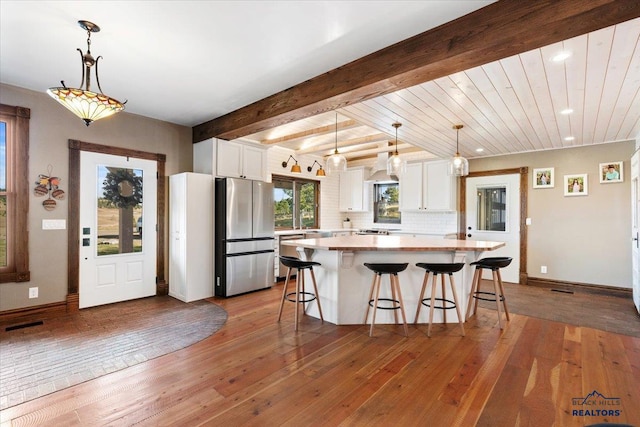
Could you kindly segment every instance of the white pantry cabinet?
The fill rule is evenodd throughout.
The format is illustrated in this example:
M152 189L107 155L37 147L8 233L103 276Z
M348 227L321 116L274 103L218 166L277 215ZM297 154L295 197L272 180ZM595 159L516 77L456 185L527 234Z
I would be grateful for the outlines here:
M189 302L214 296L213 282L214 272L213 233L214 183L213 176L206 174L182 173L170 176L169 189L169 295L185 302Z
M362 167L350 168L345 171L340 173L340 179L339 210L342 212L364 212L369 210L369 187L365 180L368 175L369 169Z
M433 212L446 212L455 211L456 207L456 184L455 177L448 175L448 161L431 161L429 162L421 162L408 164L406 172L402 176L400 180L400 211Z
M267 151L262 147L250 143L246 143L239 140L231 141L217 140L213 138L194 144L193 151L194 158L193 159L194 171L198 173L206 173L221 177L226 177L241 178L261 181L265 181L267 169Z

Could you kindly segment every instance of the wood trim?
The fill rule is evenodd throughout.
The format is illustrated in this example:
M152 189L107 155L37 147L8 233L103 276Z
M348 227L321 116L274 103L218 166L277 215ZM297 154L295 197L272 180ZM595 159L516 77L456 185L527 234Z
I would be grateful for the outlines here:
M459 224L458 239L466 239L466 231L467 227L466 218L466 179L468 178L516 174L520 174L520 243L519 254L520 258L519 279L519 283L523 285L528 284L527 261L527 242L528 236L526 223L528 204L528 167L513 168L485 171L470 172L469 175L460 178L459 205L458 225Z
M193 143L213 137L230 140L373 98L534 49L636 18L640 16L640 3L636 1L604 0L573 0L537 1L501 0L454 20L356 60L225 115L193 127Z
M80 227L79 223L80 207L80 151L85 151L157 161L157 220L158 228L157 232L156 295L165 295L168 291L168 287L165 281L164 271L165 261L164 257L165 239L164 235L166 212L165 194L166 184L165 167L167 155L159 153L152 153L124 148L107 146L75 140L69 140L69 186L68 263L68 282L67 311L73 311L78 310L79 304L79 247Z
M587 293L612 296L628 298L632 298L632 288L622 288L610 286L588 284L577 282L572 282L534 277L529 277L527 284L531 286L557 289L565 291Z
M16 324L17 323L26 322L36 318L40 319L60 316L67 313L67 306L66 302L58 302L30 307L8 310L0 312L0 323L4 326L8 326L12 323Z
M17 282L30 282L29 257L29 235L28 230L30 186L29 169L29 133L30 109L22 107L0 104L0 114L7 117L10 122L7 127L7 131L11 132L11 157L5 160L11 162L12 176L7 178L11 185L7 187L13 198L10 227L12 236L11 242L12 248L11 257L12 263L4 272L0 273L0 283Z

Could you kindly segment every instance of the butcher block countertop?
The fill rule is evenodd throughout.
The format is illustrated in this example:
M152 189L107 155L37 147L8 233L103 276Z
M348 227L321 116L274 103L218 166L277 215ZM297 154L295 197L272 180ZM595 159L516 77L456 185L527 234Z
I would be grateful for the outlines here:
M302 239L283 241L282 244L310 249L336 251L413 251L417 252L432 251L490 251L505 246L504 242L466 240L405 236L373 235L354 235L352 236L344 236L308 239Z

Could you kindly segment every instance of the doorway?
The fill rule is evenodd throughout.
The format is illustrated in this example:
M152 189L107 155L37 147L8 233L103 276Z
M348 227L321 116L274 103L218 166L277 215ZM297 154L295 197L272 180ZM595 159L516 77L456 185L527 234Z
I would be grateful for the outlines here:
M632 281L633 299L636 309L640 314L640 224L640 151L636 151L631 159L631 183L632 199L631 203L632 209L632 243L631 247L632 253Z
M474 239L507 242L506 246L490 253L484 255L488 257L499 256L508 256L513 258L511 265L502 272L503 279L508 282L526 284L527 280L526 266L527 262L527 232L526 228L528 168L518 168L492 171L474 172L461 179L460 186L460 209L459 234L461 239Z
M162 295L167 294L168 288L164 275L165 243L165 168L166 158L164 154L151 153L115 147L106 146L73 140L69 140L69 187L68 278L67 311L77 311L80 307L80 284L81 272L80 263L88 253L95 253L96 258L107 259L111 256L97 255L97 249L94 245L97 238L98 220L87 220L82 208L81 184L84 180L82 174L81 158L88 153L96 153L98 158L121 161L121 164L104 164L107 174L110 169L117 174L132 175L140 174L147 167L147 177L156 184L155 188L147 188L145 206L152 199L157 206L157 210L148 209L148 213L135 218L135 209L131 223L123 217L122 225L125 229L123 240L119 235L117 240L118 250L122 241L125 250L155 253L149 262L154 272L149 279L145 278L145 294ZM134 262L124 270L125 277L130 279L142 274L136 270L142 268L141 264ZM129 197L135 189L126 183L122 185L118 182L114 187L121 197ZM97 269L102 269L102 277L113 277L116 273L108 271L116 266L102 267L95 265ZM98 210L94 207L99 203L95 198L91 201L94 205L91 211L96 218ZM144 159L142 170L138 167L127 167ZM97 194L98 170L94 163L95 183ZM123 254L118 253L115 257L128 258L127 251ZM95 283L100 283L95 275L91 280ZM85 304L83 297L83 308L91 303ZM81 220L89 223L81 225ZM139 236L139 242L134 241ZM141 219L139 228L138 219ZM90 239L87 243L84 238Z
M84 151L81 153L80 208L80 226L81 230L80 255L79 309L155 295L156 240L155 236L157 201L155 196L157 183L155 161Z

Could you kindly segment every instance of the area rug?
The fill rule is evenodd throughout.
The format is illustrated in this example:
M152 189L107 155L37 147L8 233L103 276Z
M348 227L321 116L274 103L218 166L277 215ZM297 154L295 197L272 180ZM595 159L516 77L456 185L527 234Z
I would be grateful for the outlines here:
M0 331L0 409L4 409L83 382L108 374L187 347L213 334L225 324L228 315L224 309L206 300L189 303L185 303L167 296L160 296L80 310L79 313L51 319L43 319L41 325Z
M637 312L630 294L628 297L612 295L606 295L533 286L504 283L505 292L509 311L513 313L564 323L576 326L581 326L640 338L640 317ZM495 302L480 301L479 305L484 308L496 310ZM483 281L483 290L491 289L492 283L488 281Z

